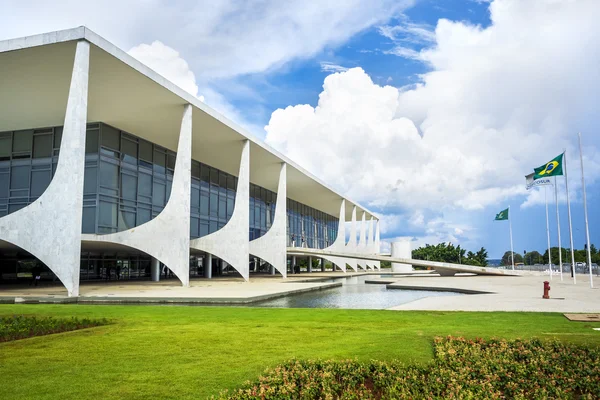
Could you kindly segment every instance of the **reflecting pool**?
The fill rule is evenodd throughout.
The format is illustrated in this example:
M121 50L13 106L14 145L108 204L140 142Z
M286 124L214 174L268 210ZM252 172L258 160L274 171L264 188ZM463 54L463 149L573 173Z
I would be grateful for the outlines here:
M365 276L335 279L342 282L344 286L322 290L303 293L260 302L252 303L250 307L299 308L328 308L351 309L385 309L427 297L461 296L465 294L451 292L387 289L385 284L364 284Z

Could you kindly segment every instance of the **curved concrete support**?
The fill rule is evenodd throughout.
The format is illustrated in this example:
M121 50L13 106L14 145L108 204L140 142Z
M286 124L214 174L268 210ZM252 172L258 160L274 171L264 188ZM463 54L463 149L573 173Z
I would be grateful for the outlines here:
M83 190L85 155L85 141L87 117L88 85L90 44L84 40L77 42L68 97L63 131L57 169L51 182L42 195L30 205L0 219L0 239L18 246L36 257L50 268L66 288L69 296L79 296L79 290L82 211L83 207Z
M194 249L207 252L218 257L226 262L239 272L246 281L249 279L249 176L250 144L250 140L244 140L241 155L237 189L233 213L229 221L224 227L213 233L190 241L190 247ZM279 203L279 194L276 199Z
M86 234L82 235L82 240L89 241L115 243L131 247L144 252L166 265L179 279L183 286L189 286L189 249L191 177L192 110L192 106L188 104L184 109L181 125L171 192L167 203L161 213L151 220L143 224L128 230L104 235Z
M366 242L366 213L363 211L360 226L360 233L359 240L356 251L358 253L365 254ZM363 270L367 270L367 265L365 260L360 260L359 258L358 263L358 267L362 268Z
M337 236L333 244L323 250L345 252L345 201L346 200L342 199L340 207L340 212L338 228ZM346 264L348 261L348 259L342 257L332 256L323 256L324 259L326 259L342 270L344 272L346 272Z
M356 227L356 206L353 206L352 215L350 235L349 240L345 247L348 253L355 253L357 248ZM348 265L353 271L358 272L358 263L356 259L348 259L347 262Z
M249 243L249 253L266 261L270 264L286 278L287 276L287 257L286 253L287 221L287 164L282 162L279 179L274 219L270 229L262 236L254 240ZM309 263L309 273L311 267Z
M374 254L379 255L381 251L380 248L380 221L376 219L375 224L375 235L374 250ZM373 261L375 267L379 272L381 269L381 262L379 261Z

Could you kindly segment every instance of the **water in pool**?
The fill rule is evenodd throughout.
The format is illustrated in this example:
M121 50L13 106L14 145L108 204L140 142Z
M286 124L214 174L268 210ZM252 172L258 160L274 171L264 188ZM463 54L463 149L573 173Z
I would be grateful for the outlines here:
M385 284L364 284L365 277L355 277L353 278L341 278L343 286L334 288L287 296L275 299L254 303L250 306L255 307L294 308L329 308L352 309L385 309L426 297L459 296L463 294L451 292L440 292L432 291L387 289Z

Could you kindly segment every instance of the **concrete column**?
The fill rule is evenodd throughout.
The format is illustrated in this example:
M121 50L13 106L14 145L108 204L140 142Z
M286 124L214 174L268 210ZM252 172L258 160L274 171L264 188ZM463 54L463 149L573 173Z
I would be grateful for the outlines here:
M81 226L82 222L86 127L88 102L88 85L90 50L90 43L81 39L75 46L74 59L64 118L64 125L59 157L56 171L49 185L39 198L29 205L15 212L0 218L0 240L13 244L32 254L46 265L57 277L65 287L69 297L79 295L79 286L81 251Z
M345 247L346 251L349 253L357 253L356 232L356 206L353 206L351 220L351 226L349 240ZM358 272L358 261L355 259L347 259L346 262L353 271Z
M151 260L151 280L155 282L156 282L160 281L161 269L159 260L153 257Z
M222 259L220 259L220 271L222 275L229 264Z
M286 163L282 163L280 169L278 186L274 216L272 224L268 231L261 237L251 241L249 245L249 250L250 254L258 256L270 264L281 273L285 279L287 275L287 211L286 207L287 195L287 167Z
M310 255L308 258L308 267L307 269L309 273L312 273L312 258Z
M270 268L270 273L271 275L275 275L275 271L276 271L273 265L271 265Z
M403 258L408 259L412 258L411 242L407 240L405 241L392 242L391 247L391 257L396 258ZM391 263L392 272L412 272L412 265L399 263Z
M217 257L224 259L234 268L238 271L245 280L249 280L249 193L250 153L250 140L245 140L240 143L241 147L240 162L234 209L231 217L225 226L213 233L190 241L191 248L210 253Z
M292 260L291 264L292 268L292 273L295 274L296 272L296 256L292 256Z
M138 249L162 262L173 272L185 287L189 287L190 223L191 165L192 121L192 107L189 103L183 107L171 192L167 203L162 211L154 218L147 222L133 228L115 233L102 235L88 234L82 235L82 241L115 243ZM175 126L172 133L176 133Z
M205 258L206 264L204 274L205 278L210 279L212 279L212 254L208 253L207 253Z

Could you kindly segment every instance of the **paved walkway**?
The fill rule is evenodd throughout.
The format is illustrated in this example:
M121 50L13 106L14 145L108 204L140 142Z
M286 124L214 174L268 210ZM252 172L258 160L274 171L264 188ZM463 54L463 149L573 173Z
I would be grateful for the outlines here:
M281 277L262 276L264 277L254 277L247 283L241 278L230 277L190 280L190 287L181 287L179 280L173 279L158 282L142 281L132 281L88 283L80 285L80 293L79 302L134 302L138 301L155 302L216 303L242 303L273 298L289 294L313 290L318 290L341 285L341 283L321 282L295 282L291 280L284 281ZM0 290L0 299L22 298L26 301L36 299L66 299L67 293L63 286L56 285L43 287L3 286Z
M573 284L571 278L564 274L562 283L559 277L555 277L550 283L550 299L543 299L543 282L550 279L548 275L525 275L518 277L458 276L452 277L406 277L392 280L396 281L387 288L406 288L412 286L421 286L439 288L456 288L471 291L480 291L489 292L493 294L478 294L450 297L430 297L421 299L391 308L391 310L429 310L452 311L525 311L548 312L600 312L600 277L594 277L596 288L591 289L589 285L589 276L577 275L577 285Z

